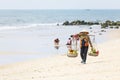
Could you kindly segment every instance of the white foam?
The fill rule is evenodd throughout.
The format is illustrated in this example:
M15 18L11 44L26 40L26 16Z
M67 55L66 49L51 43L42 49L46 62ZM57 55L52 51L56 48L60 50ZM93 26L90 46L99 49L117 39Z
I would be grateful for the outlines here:
M21 25L9 26L0 26L0 30L11 30L20 29L24 29L34 27L39 27L52 26L52 27L57 25L58 24L56 23L41 23L37 24L33 24ZM57 23L60 25L63 25L61 23Z

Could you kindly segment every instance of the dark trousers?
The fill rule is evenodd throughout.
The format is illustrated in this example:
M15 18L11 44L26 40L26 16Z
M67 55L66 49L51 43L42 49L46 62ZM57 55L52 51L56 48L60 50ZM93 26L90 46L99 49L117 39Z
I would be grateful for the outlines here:
M86 47L87 46L82 46L81 49L80 54L82 61L86 62L87 54L88 50L88 46Z

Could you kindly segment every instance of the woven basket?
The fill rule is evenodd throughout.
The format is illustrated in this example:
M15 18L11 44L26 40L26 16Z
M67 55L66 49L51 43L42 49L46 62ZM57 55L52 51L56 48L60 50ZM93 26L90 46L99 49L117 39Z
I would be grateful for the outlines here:
M68 50L67 56L70 57L77 57L78 55L77 50Z

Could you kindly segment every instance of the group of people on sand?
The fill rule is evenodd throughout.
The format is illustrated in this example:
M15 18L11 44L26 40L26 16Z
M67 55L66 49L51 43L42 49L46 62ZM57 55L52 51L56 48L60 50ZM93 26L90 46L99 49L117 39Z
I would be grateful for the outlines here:
M90 38L88 34L89 34L89 32L85 30L82 30L80 33L73 35L70 36L70 38L68 38L67 44L66 44L69 49L72 49L73 42L76 47L75 49L77 49L78 41L80 41L80 54L82 61L81 59L81 63L86 64L87 54L89 46L92 48L93 48ZM57 43L58 45L60 40L58 38L54 40L55 44Z

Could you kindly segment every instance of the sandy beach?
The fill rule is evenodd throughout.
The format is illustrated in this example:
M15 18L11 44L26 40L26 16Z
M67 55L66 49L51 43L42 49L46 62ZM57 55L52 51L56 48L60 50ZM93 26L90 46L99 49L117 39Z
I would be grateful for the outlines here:
M101 44L98 44L98 48L100 52L100 55L96 57L88 56L87 58L87 62L86 64L82 64L80 63L81 61L80 56L79 56L75 58L70 58L65 55L67 54L57 55L50 57L38 59L27 61L10 64L0 66L0 80L120 80L120 56L119 52L120 53L119 49L120 49L119 45L120 43L120 30L110 30L107 35L106 37L108 37L108 41Z

